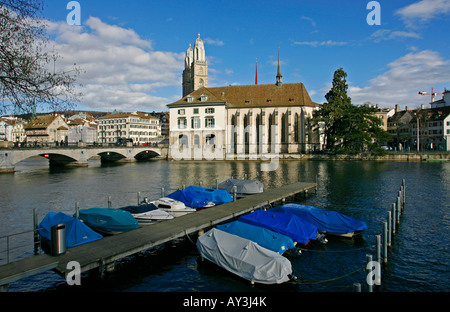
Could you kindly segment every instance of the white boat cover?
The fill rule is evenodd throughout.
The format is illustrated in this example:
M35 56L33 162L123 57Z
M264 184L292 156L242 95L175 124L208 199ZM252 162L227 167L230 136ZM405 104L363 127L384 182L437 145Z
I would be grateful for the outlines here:
M292 267L290 261L286 258L273 251L267 249L250 240L213 228L198 238L197 243L198 250L202 257L239 276L252 282L266 284L279 284L290 280L288 275L292 274Z
M235 185L237 189L236 191L238 195L250 195L264 192L264 187L263 183L257 180L247 180L231 179L227 179L227 180L223 182L218 185L218 189L225 190L231 194L233 194L233 188Z

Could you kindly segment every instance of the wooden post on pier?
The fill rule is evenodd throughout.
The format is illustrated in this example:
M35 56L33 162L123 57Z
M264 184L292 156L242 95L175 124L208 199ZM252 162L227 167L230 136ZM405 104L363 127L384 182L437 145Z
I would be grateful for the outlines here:
M137 192L137 205L140 205L141 200L140 199L140 192Z
M392 228L391 215L391 211L388 211L388 222L387 220L388 226L388 237L387 235L388 240L388 244L389 248L391 246L392 238Z
M111 196L108 196L108 208L111 208L112 207Z
M377 235L376 236L376 254L377 260L380 264L382 262L381 255L381 235L379 234Z
M161 189L161 197L165 197L165 190L163 186Z
M371 276L372 268L371 261L372 263L372 256L371 254L367 254L366 257L366 266L367 272L368 270L367 276ZM373 286L371 284L373 283L368 283L368 292L373 292Z
M33 228L34 246L34 254L37 255L39 251L39 242L38 223L38 219L37 210L35 207L33 210Z
M75 205L75 218L78 219L79 219L79 202L76 202Z
M396 205L394 202L392 205L392 234L394 235L396 232Z
M384 234L383 235L384 242L383 243L383 263L386 264L387 264L388 254L387 256L388 250L388 227L387 222L384 222L383 225Z

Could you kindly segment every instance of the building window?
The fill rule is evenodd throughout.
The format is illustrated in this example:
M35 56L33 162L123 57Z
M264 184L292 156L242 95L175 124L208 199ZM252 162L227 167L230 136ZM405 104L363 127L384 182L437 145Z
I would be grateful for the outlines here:
M178 129L186 129L187 127L187 122L186 118L178 118Z
M193 96L189 95L187 97L187 102L193 102Z
M185 109L179 109L178 112L179 115L184 115L185 113Z
M193 110L193 114L199 114L199 108L194 108Z
M206 102L208 98L208 96L204 94L202 94L201 97L201 102Z
M187 135L179 135L179 145L182 146L188 146L188 139Z
M195 118L191 118L191 128L196 129L202 128L201 127L201 121L199 117L193 117Z
M195 135L194 138L194 146L196 147L200 147L200 139L199 135Z
M205 111L205 113L210 114L212 114L216 111L215 110L214 108L206 108Z
M206 119L205 117L205 128L214 128L215 124L215 119L211 117L207 117Z
M214 145L215 143L215 135L213 134L208 134L210 135L206 135L206 144L209 145Z

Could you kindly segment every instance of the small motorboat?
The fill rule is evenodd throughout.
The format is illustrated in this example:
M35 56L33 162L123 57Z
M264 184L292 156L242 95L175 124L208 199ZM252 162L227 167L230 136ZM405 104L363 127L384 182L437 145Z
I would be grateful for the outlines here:
M269 211L258 210L249 214L239 217L238 220L239 221L262 227L287 236L291 238L296 242L306 245L309 243L309 240L318 240L324 243L327 242L322 235L318 235L318 231L317 227L309 223L294 215Z
M91 208L87 209L79 209L79 219L83 221L84 223L95 231L109 235L122 233L128 231L139 228L138 221L132 216L130 212L123 210L119 209L103 208Z
M234 189L236 189L236 197L239 198L264 192L264 184L257 180L248 180L232 179L228 179L218 185L218 189L225 190L232 195L234 194Z
M170 214L164 210L160 209L152 203L144 203L140 205L125 206L118 209L120 209L130 212L133 217L140 223L153 223L158 221L165 220L173 219L174 217Z
M194 188L189 187L184 190L179 189L172 193L166 196L167 197L182 203L187 207L197 209L207 208L211 207L216 204L212 202L204 195L194 191Z
M196 246L203 260L204 258L232 273L253 283L270 284L280 284L288 281L292 279L292 266L290 261L286 258L275 252L265 248L250 240L213 228L198 238Z
M294 241L289 237L279 233L274 232L268 229L261 227L238 221L234 221L232 222L216 226L219 230L245 238L255 242L259 245L263 247L278 253L282 254L289 249L294 249L295 247Z
M291 214L296 216L317 227L319 232L326 233L324 234L351 238L356 235L360 234L368 228L365 222L352 218L334 211L330 211L311 206L292 203L270 209L269 211Z
M101 239L103 236L90 228L79 220L69 215L62 212L49 212L44 218L41 222L38 227L38 231L41 238L42 245L44 250L48 249L51 245L51 228L56 225L65 224L66 238L66 247L72 247L91 242Z
M167 197L163 197L151 202L151 203L159 209L164 211L168 213L174 217L177 217L190 213L198 211L194 208L188 207L182 202L178 200L171 198Z

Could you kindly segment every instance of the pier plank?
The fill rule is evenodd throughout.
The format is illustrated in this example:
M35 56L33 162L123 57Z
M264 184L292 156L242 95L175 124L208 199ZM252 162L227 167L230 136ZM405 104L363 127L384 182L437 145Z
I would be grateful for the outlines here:
M137 229L117 235L108 236L96 241L67 249L66 253L58 256L40 255L14 262L0 267L0 285L6 284L24 277L52 269L64 276L71 268L67 269L67 264L71 261L79 261L82 272L106 265L120 259L148 249L186 235L191 234L237 217L289 197L316 187L315 183L298 182L274 189L268 190L263 193L250 196L235 201L199 211L169 220L150 225L145 225Z

